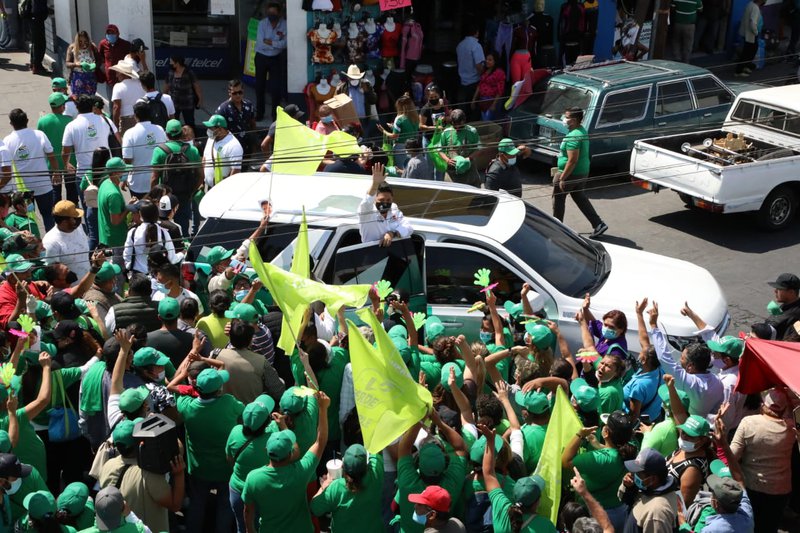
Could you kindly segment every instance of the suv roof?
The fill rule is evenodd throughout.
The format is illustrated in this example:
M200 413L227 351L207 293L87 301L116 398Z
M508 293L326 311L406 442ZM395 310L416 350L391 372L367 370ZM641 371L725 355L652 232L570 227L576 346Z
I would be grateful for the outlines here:
M348 174L319 173L309 176L302 176L271 173L246 172L236 174L215 185L203 198L200 209L204 218L218 218L257 221L262 217L261 200L270 199L273 206L273 222L299 224L304 208L309 224L318 227L336 227L346 224L358 225L358 208L370 185L371 177ZM407 179L387 179L393 188L395 201L415 228L434 230L446 228L484 235L503 243L518 230L525 216L525 205L521 200L506 193L482 190L466 185L435 181Z
M664 79L676 78L704 74L709 74L706 69L678 62L662 60L652 60L636 62L622 61L603 63L564 71L553 78L571 78L576 81L588 84L596 84L610 86L620 86L639 83L646 80L655 78Z

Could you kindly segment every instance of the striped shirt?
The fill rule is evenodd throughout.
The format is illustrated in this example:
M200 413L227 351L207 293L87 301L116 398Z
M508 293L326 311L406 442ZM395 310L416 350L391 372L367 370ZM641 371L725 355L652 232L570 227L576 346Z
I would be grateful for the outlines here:
M702 0L673 0L672 3L675 9L675 14L672 20L673 23L678 24L694 24L696 21L698 11L702 10Z

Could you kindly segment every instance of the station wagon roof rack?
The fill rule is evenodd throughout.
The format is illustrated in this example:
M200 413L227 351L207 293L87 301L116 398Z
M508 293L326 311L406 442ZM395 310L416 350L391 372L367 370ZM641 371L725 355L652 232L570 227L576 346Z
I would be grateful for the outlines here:
M670 62L666 61L653 61L633 62L622 59L620 60L612 60L596 63L584 63L565 68L561 73L568 74L606 84L612 84L623 81L628 82L633 79L637 80L653 76L661 76L665 74L681 74L678 69L667 66ZM600 68L613 66L626 64L627 68L623 67L626 72L622 76L616 75L613 76L603 75L596 72Z

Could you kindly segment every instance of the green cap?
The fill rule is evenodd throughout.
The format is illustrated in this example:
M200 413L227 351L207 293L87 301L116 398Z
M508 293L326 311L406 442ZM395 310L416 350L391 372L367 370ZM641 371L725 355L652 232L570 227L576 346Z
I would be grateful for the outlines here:
M180 305L177 299L170 297L165 297L158 303L158 316L162 319L168 321L176 320L180 315Z
M454 163L456 174L463 174L470 170L471 166L471 162L468 158L461 156L457 156L454 158L455 162Z
M522 408L533 414L542 414L550 410L550 403L547 397L547 395L541 392L531 391L526 393L520 390L516 392L514 397L517 404Z
M306 397L295 394L299 391L298 387L291 387L284 392L280 399L279 404L281 411L292 415L296 415L302 412L306 407Z
M474 442L470 449L470 460L472 463L481 464L482 462L486 447L487 441L486 437L482 435L479 439ZM495 453L499 453L503 445L503 438L496 434L495 439Z
M48 102L51 107L59 107L65 104L68 99L68 96L60 92L52 92L48 98Z
M132 168L132 166L125 163L123 159L119 157L113 157L107 161L105 167L107 170L114 171L130 171Z
M112 433L112 437L115 444L120 444L128 448L132 447L135 443L133 435L135 425L135 421L127 420L123 420L114 427Z
M709 466L711 473L718 476L722 478L731 478L732 476L730 469L724 462L718 459L716 459L711 462Z
M68 515L74 517L82 513L85 507L89 497L89 489L83 482L73 482L66 486L58 497L57 502L57 509L66 511Z
M392 341L394 345L397 349L405 364L409 364L412 358L412 352L408 342L405 337L395 336L390 336L390 340Z
M0 430L0 453L11 453L12 445L9 434L6 430Z
M447 464L445 455L441 448L436 444L430 442L421 446L418 455L419 474L430 477L440 476L444 473Z
M446 329L439 318L433 315L426 318L425 329L425 335L427 343L430 344L437 338L445 334Z
M781 315L783 312L782 308L780 304L774 301L770 301L767 305L766 307L770 315L774 316Z
M57 77L52 79L51 84L51 88L56 88L63 89L67 88L67 80L61 77Z
M0 242L4 241L9 237L10 237L16 234L12 231L7 228L0 228Z
M448 382L450 374L450 368L454 369L456 385L460 390L464 383L463 372L459 365L454 362L447 362L442 368L440 378L440 382L443 388L447 391L451 390Z
M507 155L511 156L515 156L519 153L519 149L515 145L512 139L508 138L503 138L498 144L498 151Z
M245 407L242 416L243 425L253 431L262 427L269 419L272 411L274 410L275 404L274 400L269 395L261 395Z
M368 454L364 446L360 444L355 444L348 447L343 457L343 468L344 472L351 476L360 477L367 471L368 465Z
M142 406L145 401L149 396L149 391L146 387L143 386L124 390L120 395L119 400L119 408L123 413L130 414L137 412Z
M37 520L41 520L53 515L56 513L56 501L53 495L47 491L42 490L28 494L23 501L23 506L28 512L28 516L32 519Z
M38 321L44 320L53 316L52 310L49 304L41 300L37 300L36 304L35 317Z
M542 350L552 347L555 341L555 337L551 329L542 323L540 322L530 322L525 325L526 334L527 332L531 337L531 342L537 349Z
M714 352L720 353L733 359L739 359L744 351L745 341L739 338L732 336L724 336L719 339L719 341L710 340L706 343L709 349Z
M388 332L388 336L393 337L398 336L407 339L407 329L405 325L397 324L391 328Z
M207 368L198 374L196 381L196 387L199 392L203 394L210 394L219 391L225 383L229 381L230 377L229 372L225 370L218 370L214 368Z
M79 298L75 298L74 301L75 306L78 310L81 315L89 315L89 310L88 305L85 300Z
M39 344L41 344L41 350L46 352L54 358L57 352L57 348L55 344L43 341ZM38 361L38 356L37 358L37 363Z
M26 272L32 268L33 268L33 263L27 260L22 256L18 254L9 254L5 260L5 266L4 270L12 272L19 273Z
M698 415L690 415L683 424L677 426L677 430L678 428L691 437L697 437L708 436L710 430L710 426L708 422L705 418Z
M266 448L267 448L269 459L277 461L282 461L288 458L291 454L296 441L296 437L293 431L286 429L273 434L269 437Z
M151 347L143 347L136 351L133 358L133 367L141 367L153 365L164 366L171 361L165 354Z
M120 266L114 263L106 261L103 264L100 269L95 276L95 280L102 283L108 281L121 274L122 271Z
M597 411L599 407L599 394L597 389L591 386L582 378L577 378L570 383L570 391L575 399L580 409L585 412L590 412Z
M166 134L173 136L182 133L182 125L180 121L176 119L171 119L166 123L165 130Z
M523 307L522 303L515 304L509 300L504 301L504 307L507 312L515 321L523 311Z
M257 322L258 318L258 312L253 305L245 303L238 303L229 310L224 313L224 317L231 319L239 319L245 321L243 322L252 323Z
M235 250L227 250L222 246L217 245L213 247L206 255L206 262L212 266L216 265L220 262L229 258L235 253Z
M228 126L227 121L222 115L215 114L210 117L208 121L203 122L203 125L208 128L219 127L226 128L226 130Z
M545 481L540 475L533 475L528 477L524 477L518 480L514 486L513 493L515 503L519 503L526 507L530 506L540 499L545 487Z
M658 394L661 399L662 403L669 407L670 403L669 390L667 384L662 384L658 389ZM684 407L688 409L690 402L688 395L682 390L676 388L676 391Z

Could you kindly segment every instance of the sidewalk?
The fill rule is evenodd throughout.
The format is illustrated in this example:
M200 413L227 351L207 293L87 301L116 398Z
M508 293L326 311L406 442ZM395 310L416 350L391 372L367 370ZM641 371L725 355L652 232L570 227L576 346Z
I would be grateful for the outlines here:
M11 130L7 117L11 110L17 108L23 109L27 113L30 127L35 127L39 117L50 112L47 99L51 91L50 77L45 76L33 75L26 65L28 61L29 55L22 52L2 52L0 56L0 90L3 102L0 106L0 115L2 115L0 131L0 138L5 137Z

